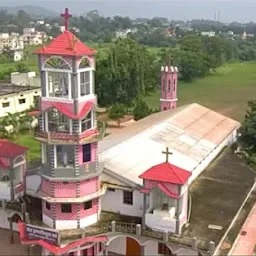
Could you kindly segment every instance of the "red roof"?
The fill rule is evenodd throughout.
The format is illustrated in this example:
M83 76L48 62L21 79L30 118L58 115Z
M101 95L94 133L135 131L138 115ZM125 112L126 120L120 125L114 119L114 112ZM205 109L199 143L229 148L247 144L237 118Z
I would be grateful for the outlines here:
M191 175L191 173L167 162L157 165L152 167L139 176L140 178L162 182L166 182L176 184L180 184L182 185L186 183L188 179Z
M0 139L0 156L3 157L11 157L23 154L29 149L26 147L21 146L5 139Z
M70 31L66 30L61 34L54 39L53 39L49 45L43 47L36 51L34 52L37 54L48 54L57 55L76 56L90 55L97 54L95 50L90 48L87 46L82 42L73 34Z

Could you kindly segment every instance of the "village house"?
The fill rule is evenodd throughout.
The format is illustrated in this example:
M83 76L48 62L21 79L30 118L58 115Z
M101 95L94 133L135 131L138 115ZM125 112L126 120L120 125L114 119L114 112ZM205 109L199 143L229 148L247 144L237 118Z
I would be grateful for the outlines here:
M236 141L237 131L240 126L238 122L196 103L177 107L178 69L170 65L161 67L161 95L159 101L160 111L134 123L99 141L99 132L97 128L97 99L94 86L95 58L96 51L86 46L68 30L68 20L71 16L66 8L62 15L65 19L65 31L54 39L50 44L37 50L41 84L39 129L35 133L35 138L41 143L41 164L32 170L26 169L24 161L27 149L6 141L0 141L0 176L3 180L0 184L0 198L2 202L0 214L4 215L2 226L9 224L10 230L14 229L19 230L22 244L37 246L42 249L41 255L85 256L92 255L135 255L139 256L162 255L199 255L199 249L207 255L212 255L215 249L215 240L208 240L198 243L195 237L184 236L190 223L191 203L189 189L223 149ZM233 186L238 187L240 193L245 193L249 185L245 181L242 186L236 181ZM229 211L222 213L225 222L232 217ZM241 198L233 193L227 193L232 196L241 204ZM199 194L205 194L202 187L198 187ZM242 175L252 180L245 170ZM214 180L211 176L208 181L214 184ZM236 175L230 175L229 181ZM205 212L200 207L201 215ZM211 233L206 225L206 232ZM199 222L205 222L202 217Z
M23 31L23 41L25 45L41 45L47 40L47 36L45 32L39 31L35 31L37 30L33 27L34 28L24 28Z
M8 33L1 33L0 36L0 53L7 52L9 53L7 54L12 54L13 61L18 61L22 60L23 56L23 53L24 45L22 37L19 34L15 33L10 34Z

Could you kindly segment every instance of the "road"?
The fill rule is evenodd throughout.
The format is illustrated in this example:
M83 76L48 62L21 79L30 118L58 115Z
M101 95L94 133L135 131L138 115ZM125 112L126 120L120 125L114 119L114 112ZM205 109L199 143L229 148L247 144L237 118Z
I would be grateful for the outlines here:
M256 242L256 206L255 204L249 215L238 236L229 255L235 255L239 256L244 255L255 255L254 250L255 250Z

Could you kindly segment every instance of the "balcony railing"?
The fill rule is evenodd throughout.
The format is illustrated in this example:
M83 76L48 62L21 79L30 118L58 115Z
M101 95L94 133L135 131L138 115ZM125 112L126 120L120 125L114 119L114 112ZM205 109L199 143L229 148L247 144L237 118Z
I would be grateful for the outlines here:
M60 142L64 144L82 143L87 142L91 142L95 141L99 139L99 133L97 129L92 129L94 130L89 130L84 132L81 134L75 134L61 133L51 132L37 131L36 130L34 134L35 138L41 141L46 141L50 143Z

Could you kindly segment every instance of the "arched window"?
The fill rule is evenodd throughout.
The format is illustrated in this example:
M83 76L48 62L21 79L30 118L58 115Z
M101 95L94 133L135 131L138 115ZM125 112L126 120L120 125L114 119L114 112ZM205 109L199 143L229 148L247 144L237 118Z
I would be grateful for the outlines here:
M48 92L50 97L64 98L68 98L69 94L69 84L68 73L60 72L48 72Z
M61 58L57 57L53 57L51 58L44 64L44 68L58 69L67 70L71 70L71 68L69 64L64 60Z
M90 60L89 62L88 58L84 57L80 62L79 67L79 69L89 68L90 66Z
M15 165L26 160L24 158L23 156L20 156L16 158L14 164Z

